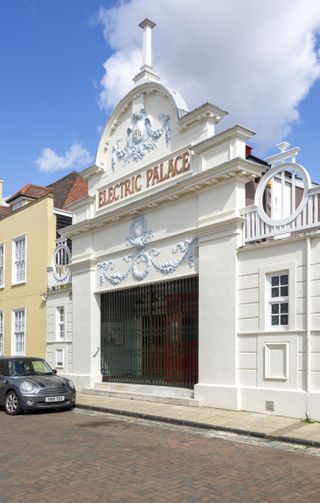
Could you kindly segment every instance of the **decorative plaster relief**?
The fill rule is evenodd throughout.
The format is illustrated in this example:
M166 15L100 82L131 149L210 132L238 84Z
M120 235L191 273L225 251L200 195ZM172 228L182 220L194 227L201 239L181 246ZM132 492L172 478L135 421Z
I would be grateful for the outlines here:
M163 275L167 275L176 271L181 265L186 258L187 258L190 269L194 268L194 246L197 240L196 238L191 238L177 243L171 250L172 254L181 254L179 258L174 260L168 260L161 264L156 262L153 258L160 254L160 250L156 248L152 248L148 250L145 249L145 245L153 240L154 234L152 231L147 229L147 225L144 217L135 218L130 226L130 233L126 241L127 246L133 247L135 251L123 257L123 261L129 265L127 271L123 272L108 274L113 271L116 265L113 260L101 262L96 265L99 272L99 279L101 287L106 281L113 285L117 285L123 281L131 274L133 279L137 281L142 281L147 277L152 267L159 273Z
M50 289L54 286L63 285L71 282L71 273L69 267L71 260L71 252L67 244L67 240L65 238L61 238L56 240L57 245L53 253L51 261L51 265L48 269L48 285Z
M170 116L165 114L160 114L158 117L162 125L162 128L154 129L152 126L152 118L143 108L132 115L132 121L127 130L126 145L122 148L120 147L121 139L117 140L115 145L112 150L112 170L115 172L118 161L122 161L125 165L132 161L138 161L142 159L146 153L157 148L157 142L162 135L164 135L167 147L171 141Z

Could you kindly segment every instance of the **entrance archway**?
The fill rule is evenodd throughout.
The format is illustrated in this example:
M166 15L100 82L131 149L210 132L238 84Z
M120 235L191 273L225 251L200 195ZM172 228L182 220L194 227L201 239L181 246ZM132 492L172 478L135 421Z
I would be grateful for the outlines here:
M173 281L165 281L148 285L105 293L101 295L101 371L104 381L162 385L192 388L198 379L198 277L194 276Z

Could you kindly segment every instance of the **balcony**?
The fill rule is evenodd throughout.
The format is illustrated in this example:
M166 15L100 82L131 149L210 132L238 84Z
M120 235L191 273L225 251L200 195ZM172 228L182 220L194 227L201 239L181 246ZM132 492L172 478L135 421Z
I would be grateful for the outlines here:
M255 204L241 210L241 214L245 218L244 231L244 245L262 240L277 239L298 233L311 231L320 228L320 186L312 186L308 173L299 165L292 163L287 163L270 169L260 182L256 193Z

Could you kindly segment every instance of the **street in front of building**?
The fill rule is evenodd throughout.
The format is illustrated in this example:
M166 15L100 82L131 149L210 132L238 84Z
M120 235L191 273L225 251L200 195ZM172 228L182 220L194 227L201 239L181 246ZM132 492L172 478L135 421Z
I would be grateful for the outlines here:
M208 431L167 425L97 413L78 411L62 412L27 414L13 418L0 411L0 435L2 458L0 477L1 482L0 503L51 503L56 500L62 503L87 502L214 502L233 503L254 502L265 503L270 502L311 503L319 501L319 450L290 446L279 443L256 440Z

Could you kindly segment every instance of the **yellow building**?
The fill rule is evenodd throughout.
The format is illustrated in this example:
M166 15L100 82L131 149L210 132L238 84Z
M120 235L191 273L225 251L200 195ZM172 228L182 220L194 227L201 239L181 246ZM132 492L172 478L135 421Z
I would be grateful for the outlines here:
M63 209L69 204L85 196L87 192L86 182L75 171L47 187L42 187L29 184L5 201L9 206L0 205L0 355L21 355L45 357L46 349L46 303L43 294L47 289L48 275L47 271L55 248L59 230L72 222L71 213Z

